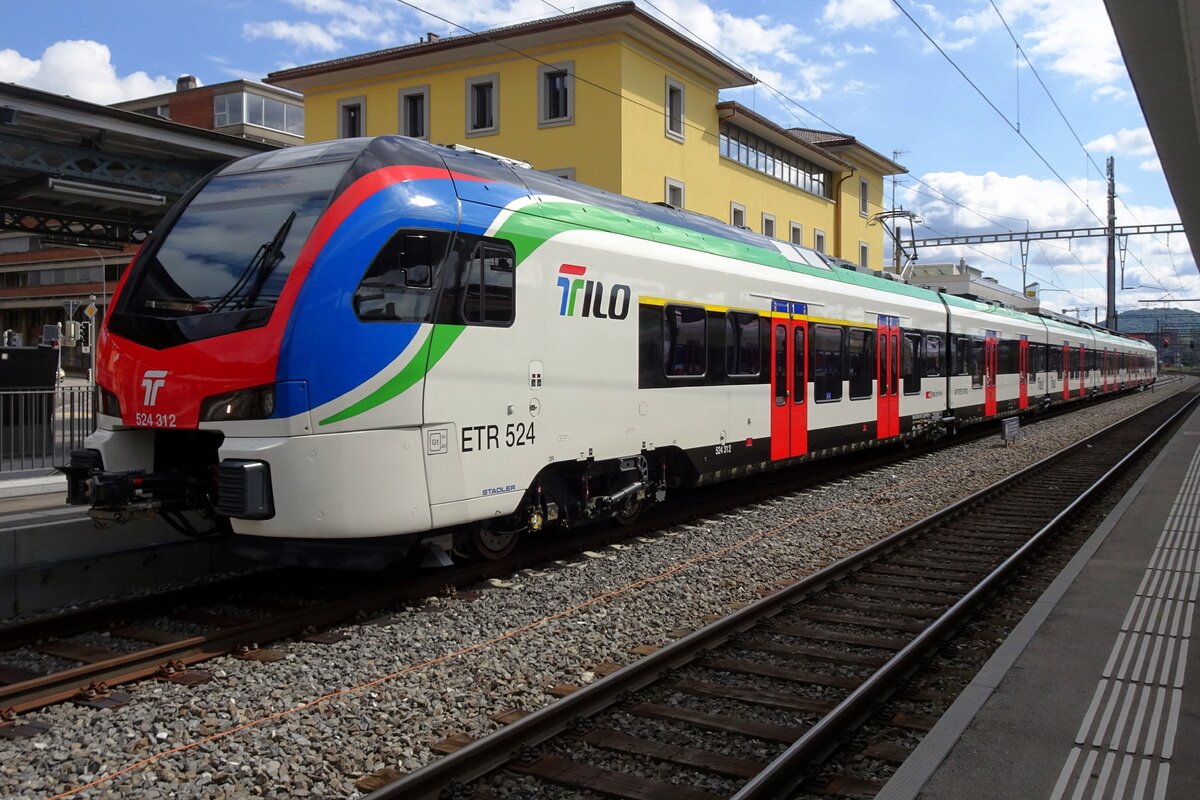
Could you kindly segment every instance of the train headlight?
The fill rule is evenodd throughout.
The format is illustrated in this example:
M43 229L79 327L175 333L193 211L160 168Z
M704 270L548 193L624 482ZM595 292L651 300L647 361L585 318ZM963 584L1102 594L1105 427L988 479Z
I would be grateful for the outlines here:
M114 393L97 384L96 387L96 401L99 413L112 417L121 418L121 412L119 400Z
M275 409L275 386L271 384L213 396L205 399L201 406L200 421L217 422L235 420L250 420L271 418Z

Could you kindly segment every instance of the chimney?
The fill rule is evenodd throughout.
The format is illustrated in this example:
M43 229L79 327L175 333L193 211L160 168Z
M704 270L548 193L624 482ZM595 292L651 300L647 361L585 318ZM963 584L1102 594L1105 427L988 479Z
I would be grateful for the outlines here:
M198 80L195 76L189 75L185 75L178 78L176 82L176 91L181 92L198 88Z
M427 32L426 37L426 41L431 43L440 39L439 35L433 32Z

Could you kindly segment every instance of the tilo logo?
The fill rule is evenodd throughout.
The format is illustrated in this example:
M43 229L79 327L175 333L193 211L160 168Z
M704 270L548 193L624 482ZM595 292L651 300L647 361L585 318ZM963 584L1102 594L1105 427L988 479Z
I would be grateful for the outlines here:
M165 379L168 373L166 370L147 370L144 374L142 382L145 392L143 405L147 407L152 407L156 405L158 392L165 384Z
M575 316L579 290L583 288L583 299L581 305L581 316L599 318L624 319L628 314L631 298L631 289L628 285L616 284L607 293L608 300L606 314L602 306L606 292L602 282L583 279L587 267L567 264L561 264L557 284L562 290L560 316Z

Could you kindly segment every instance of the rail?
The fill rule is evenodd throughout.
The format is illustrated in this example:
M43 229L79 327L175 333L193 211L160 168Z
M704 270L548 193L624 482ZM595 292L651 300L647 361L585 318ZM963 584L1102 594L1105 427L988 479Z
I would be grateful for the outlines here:
M93 390L87 386L60 386L55 388L0 391L0 475L41 470L67 463L71 451L82 447L84 440L96 428L96 421Z

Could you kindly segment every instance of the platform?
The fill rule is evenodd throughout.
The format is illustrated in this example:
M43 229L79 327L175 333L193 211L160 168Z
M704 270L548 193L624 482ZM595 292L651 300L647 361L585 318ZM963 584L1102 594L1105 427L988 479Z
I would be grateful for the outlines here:
M951 800L993 798L1068 800L1200 798L1200 643L1193 643L1200 573L1200 411L1195 411L1072 561L880 793L876 800Z

